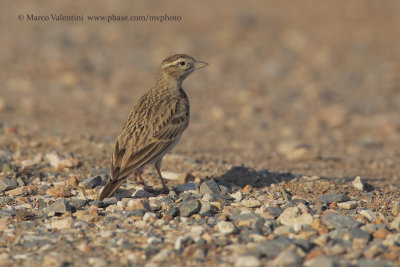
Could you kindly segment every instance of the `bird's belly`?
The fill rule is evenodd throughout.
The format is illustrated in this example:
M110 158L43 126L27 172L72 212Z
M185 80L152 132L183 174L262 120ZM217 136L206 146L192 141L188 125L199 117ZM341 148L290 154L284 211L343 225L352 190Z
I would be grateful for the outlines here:
M181 135L177 137L172 144L168 147L162 152L146 164L151 164L156 162L161 159L175 147L180 140L182 136L183 135Z

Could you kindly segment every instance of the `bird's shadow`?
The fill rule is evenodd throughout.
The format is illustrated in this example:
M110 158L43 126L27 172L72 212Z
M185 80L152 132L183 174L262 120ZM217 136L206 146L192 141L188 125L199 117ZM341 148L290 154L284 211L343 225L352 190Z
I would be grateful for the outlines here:
M287 172L272 172L267 169L256 170L242 166L234 166L229 170L225 173L220 176L214 178L218 185L222 185L230 189L230 191L235 191L248 185L249 185L255 188L261 188L270 186L272 184L278 184L282 182L288 182L294 178L298 178L303 176L302 174ZM351 183L354 179L354 177L330 177L320 176L318 180L335 181L345 184L346 183ZM374 190L375 186L369 183L368 184L368 178L364 180L365 191L370 192ZM383 178L380 179L376 178L375 181L382 181L387 179Z
M283 181L287 182L296 177L298 177L298 175L290 173L276 172L270 172L268 169L256 170L243 166L234 166L223 174L219 176L215 177L209 177L212 179L220 186L227 187L228 191L233 192L245 187L246 185L250 185L255 188L261 188L266 187L272 184L277 184ZM179 183L169 187L173 190L179 193L189 189L195 190L199 187L201 183L210 179L206 179L199 183L195 183L193 178L183 183ZM155 187L151 186L145 186L141 192L145 191L150 194L157 195L165 194L165 192ZM118 189L118 192L127 191L124 189ZM135 192L130 192L134 195L135 195Z
M275 172L271 172L267 169L255 170L248 168L244 166L234 166L229 170L225 173L220 176L215 178L215 181L220 185L227 187L233 191L236 189L246 187L244 186L249 185L255 188L261 188L266 187L274 183L279 183L283 181L287 182L298 176L295 174L289 173Z
M252 186L254 188L262 188L270 186L272 184L278 184L282 182L288 182L295 178L301 177L304 175L288 172L284 172L270 171L267 169L256 170L243 166L233 166L233 167L220 176L209 178L214 180L220 187L223 186L230 192L234 192L248 185ZM200 183L195 183L191 180L187 181L184 183L175 184L175 186L170 186L171 189L179 193L181 193L186 190L197 190L201 183L210 179L206 179ZM159 195L167 193L161 190L151 186L147 186L142 190L138 190L141 192L141 196L134 196L137 197L146 197L146 194ZM318 180L339 181L342 183L350 183L354 178L349 177L345 178L331 177L324 177L320 176ZM373 191L375 187L365 181L366 191L368 192ZM124 189L119 189L120 194L123 190L127 195L135 195L136 193L132 191L128 191Z

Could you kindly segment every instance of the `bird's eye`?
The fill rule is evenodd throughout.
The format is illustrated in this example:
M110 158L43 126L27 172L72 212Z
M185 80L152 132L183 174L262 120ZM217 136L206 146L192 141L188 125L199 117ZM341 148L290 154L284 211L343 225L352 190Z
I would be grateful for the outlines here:
M186 62L182 61L178 63L182 66L186 65L185 64L185 63Z

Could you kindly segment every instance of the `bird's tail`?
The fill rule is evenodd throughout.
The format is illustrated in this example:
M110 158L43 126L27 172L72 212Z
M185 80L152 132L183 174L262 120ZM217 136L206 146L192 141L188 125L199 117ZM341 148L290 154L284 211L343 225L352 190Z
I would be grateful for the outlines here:
M118 179L114 180L110 179L104 187L101 192L98 198L99 201L101 201L105 198L107 198L109 197L118 189L125 179Z

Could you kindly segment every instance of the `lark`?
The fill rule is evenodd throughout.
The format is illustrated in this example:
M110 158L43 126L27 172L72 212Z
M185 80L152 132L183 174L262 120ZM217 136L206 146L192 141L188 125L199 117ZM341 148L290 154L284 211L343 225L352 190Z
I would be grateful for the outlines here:
M208 65L208 63L196 60L191 56L183 54L178 54L166 58L161 64L158 75L153 87L142 96L136 105L131 111L115 144L111 162L110 179L104 187L99 195L98 200L102 200L112 195L128 177L131 173L135 172L140 183L144 184L141 174L141 170L145 165L154 164L156 170L161 181L164 193L168 191L160 170L163 157L175 147L181 138L183 133L188 126L190 117L190 110L188 98L182 87L183 80L196 70Z

